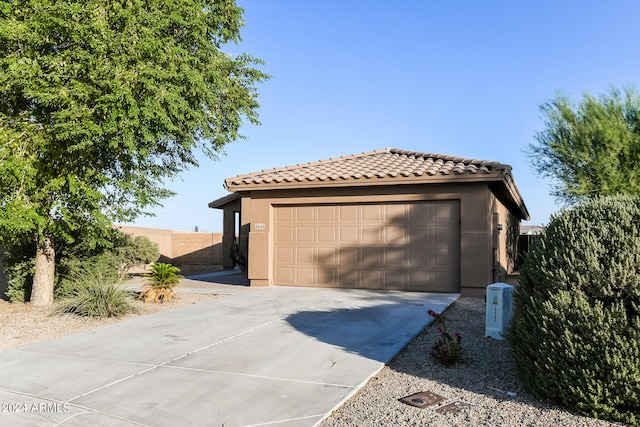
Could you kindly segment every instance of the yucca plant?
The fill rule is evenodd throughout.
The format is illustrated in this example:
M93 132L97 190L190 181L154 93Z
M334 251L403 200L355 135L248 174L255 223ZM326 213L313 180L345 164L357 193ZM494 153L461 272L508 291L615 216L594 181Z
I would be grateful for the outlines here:
M138 307L130 300L132 293L114 282L113 277L105 268L94 267L82 269L71 278L73 285L69 296L62 301L53 314L73 314L85 317L95 317L99 318L112 317L119 317L126 314L138 311Z
M155 263L152 267L151 272L144 275L148 280L138 298L145 302L162 303L171 301L178 297L172 287L178 285L183 276L181 277L179 268L167 263Z

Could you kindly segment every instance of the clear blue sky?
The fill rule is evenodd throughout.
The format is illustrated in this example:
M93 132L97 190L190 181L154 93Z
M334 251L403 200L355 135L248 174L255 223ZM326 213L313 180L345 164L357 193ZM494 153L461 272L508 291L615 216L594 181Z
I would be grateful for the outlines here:
M228 194L223 187L224 179L235 175L390 147L502 162L512 166L514 178L530 212L532 220L524 224L546 224L559 207L550 193L550 182L537 176L523 150L544 126L538 106L561 91L579 101L584 93L605 93L611 85L637 87L640 58L638 54L640 3L634 0L616 1L421 1L333 0L313 1L291 0L241 0L245 21L242 44L226 48L231 53L245 52L267 61L262 69L273 77L259 87L261 126L245 126L240 132L248 138L229 145L217 162L200 155L201 166L182 173L180 179L166 184L179 195L164 201L155 218L141 217L136 225L179 230L222 231L222 212L207 208L208 202Z

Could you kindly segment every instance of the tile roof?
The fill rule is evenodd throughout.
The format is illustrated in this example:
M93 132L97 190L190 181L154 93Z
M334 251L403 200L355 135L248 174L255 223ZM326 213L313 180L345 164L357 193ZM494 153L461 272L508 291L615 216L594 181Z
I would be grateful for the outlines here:
M470 159L438 154L407 151L394 148L385 149L309 163L240 175L226 180L225 184L228 189L238 190L247 187L295 184L315 184L363 181L371 181L372 185L379 181L400 180L413 177L427 180L433 177L498 174L499 175L510 174L511 166L495 162Z

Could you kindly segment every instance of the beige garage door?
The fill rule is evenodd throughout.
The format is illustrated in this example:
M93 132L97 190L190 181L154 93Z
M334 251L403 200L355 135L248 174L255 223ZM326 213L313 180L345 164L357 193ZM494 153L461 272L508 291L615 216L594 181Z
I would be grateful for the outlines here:
M431 202L376 204L304 205L275 207L275 223L274 284L282 285L404 290L442 292L459 292L460 260L460 207L458 201L435 201Z

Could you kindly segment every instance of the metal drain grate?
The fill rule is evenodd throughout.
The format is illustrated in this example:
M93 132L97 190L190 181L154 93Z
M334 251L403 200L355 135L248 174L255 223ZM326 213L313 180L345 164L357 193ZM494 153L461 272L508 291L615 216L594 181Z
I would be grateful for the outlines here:
M406 404L420 408L424 408L435 405L448 399L442 396L432 392L427 391L425 392L421 392L408 396L401 398L400 401Z

